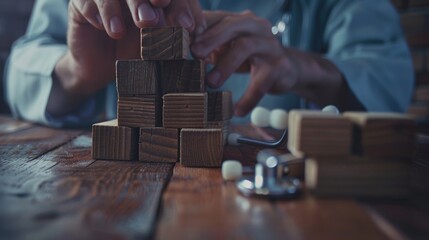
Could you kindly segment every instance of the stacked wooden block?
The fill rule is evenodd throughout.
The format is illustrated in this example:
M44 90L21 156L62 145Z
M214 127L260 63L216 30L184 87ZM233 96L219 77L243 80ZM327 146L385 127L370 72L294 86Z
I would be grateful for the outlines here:
M331 115L327 113L312 111L291 111L289 115L289 131L288 148L295 155L307 158L305 167L306 183L307 188L316 195L331 196L384 197L406 197L409 191L410 160L414 151L415 133L415 124L414 119L407 115L390 113L379 113L347 112L342 115Z
M138 160L148 162L176 162L179 158L182 165L194 167L219 167L221 163L225 141L228 131L229 121L232 116L232 97L230 92L206 92L204 81L205 71L203 61L190 59L189 44L189 34L185 29L178 27L168 27L164 28L145 28L141 30L141 60L120 60L116 63L118 104L117 120L109 123L94 124L93 129L93 155L95 159ZM130 135L117 133L127 131L134 133ZM109 146L109 150L104 149Z

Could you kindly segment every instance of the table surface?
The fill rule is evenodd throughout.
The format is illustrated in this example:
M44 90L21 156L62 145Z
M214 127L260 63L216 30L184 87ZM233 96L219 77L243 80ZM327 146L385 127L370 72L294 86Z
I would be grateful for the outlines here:
M0 238L5 239L112 239L134 238L153 239L352 239L429 239L429 201L421 196L403 200L358 200L343 198L318 198L305 194L300 199L281 201L269 201L264 199L246 198L237 192L233 183L222 181L220 168L185 168L177 164L145 163L141 162L93 160L91 156L91 130L60 130L15 120L5 116L0 117ZM254 159L255 148L244 147L226 147L225 157L245 160ZM259 133L247 127L249 133Z

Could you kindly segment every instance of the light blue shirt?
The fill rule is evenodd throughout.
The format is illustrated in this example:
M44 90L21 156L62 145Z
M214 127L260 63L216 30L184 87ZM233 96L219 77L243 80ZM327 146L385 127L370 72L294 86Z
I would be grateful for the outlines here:
M291 17L287 30L282 37L284 45L308 51L321 53L335 64L342 73L350 89L367 111L406 111L411 99L414 83L411 58L401 30L398 15L388 0L293 0L290 13ZM5 80L5 95L14 116L31 121L58 127L88 125L106 118L116 118L116 94L114 81L84 104L76 111L61 119L55 119L46 114L46 107L52 85L52 73L57 62L67 52L66 37L68 0L36 0L33 12L26 34L14 44L9 60ZM241 11L249 9L259 16L268 19L274 24L284 17L283 0L254 0L250 1L212 0L201 0L202 6L206 9L222 9L230 11ZM269 108L299 108L300 98L292 93L279 96L266 95L259 104ZM233 100L238 100L247 87L249 79L248 74L234 74L221 88L233 90ZM238 122L247 121L247 118L234 120ZM357 106L350 106L351 110Z

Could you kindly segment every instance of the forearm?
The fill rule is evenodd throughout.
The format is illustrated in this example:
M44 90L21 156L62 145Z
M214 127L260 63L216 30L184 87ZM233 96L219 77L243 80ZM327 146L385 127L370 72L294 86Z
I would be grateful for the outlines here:
M73 62L68 52L58 61L52 74L52 86L47 105L45 110L53 117L61 117L71 113L88 98L88 94L83 94L76 90L76 83L77 81Z
M317 54L308 53L289 48L285 49L286 61L282 61L289 65L284 68L295 73L291 75L296 77L295 83L292 87L291 91L301 96L307 100L317 104L320 106L330 105L331 104L336 106L341 110L363 110L363 108L353 94L339 69L330 61Z

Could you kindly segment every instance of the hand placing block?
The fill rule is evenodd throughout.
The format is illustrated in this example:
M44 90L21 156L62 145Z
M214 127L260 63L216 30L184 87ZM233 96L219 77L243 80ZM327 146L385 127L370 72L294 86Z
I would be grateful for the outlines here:
M343 116L353 122L355 126L354 131L354 142L353 149L354 153L367 156L388 157L406 157L413 153L415 144L416 125L413 117L409 115L396 113L356 112L345 112Z
M187 30L182 27L158 27L154 28L141 28L141 58L144 60L170 60L185 59L189 59L191 55L189 47L190 41L189 34Z
M173 163L177 162L179 155L179 129L157 128L140 128L139 154L139 160L146 162L169 162Z
M174 93L170 94L163 95L163 126L166 128L205 128L207 125L207 93Z
M221 129L191 129L183 128L180 133L180 162L183 166L192 167L220 167L222 162L223 151L224 147L223 134Z
M93 142L92 151L92 156L94 159L117 160L133 160L137 159L138 135L138 130L128 127L118 126L117 120L110 121L94 124L92 127L92 138Z
M296 157L311 156L328 156L349 155L351 151L352 127L352 123L347 119L339 115L318 111L294 110L288 113L289 115L288 148Z
M162 99L156 95L147 95L140 97L120 97L118 100L117 111L118 123L120 126L137 127L154 127L161 126L162 122Z
M208 92L208 121L222 121L229 120L232 118L233 112L232 93L229 91L216 91L214 92Z

